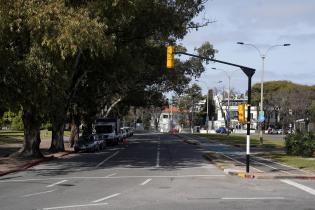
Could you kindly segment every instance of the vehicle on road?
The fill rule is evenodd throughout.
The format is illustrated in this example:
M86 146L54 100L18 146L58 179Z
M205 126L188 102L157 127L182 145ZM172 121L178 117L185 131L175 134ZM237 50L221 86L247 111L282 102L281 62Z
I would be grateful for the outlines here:
M108 145L117 145L118 143L121 139L122 138L120 128L120 120L115 118L99 118L95 120L94 126L95 134L99 140L103 141L103 144Z
M133 136L134 130L133 132L133 128L129 127L123 127L121 128L125 134L126 137L130 137Z
M122 129L121 127L122 138L125 139L128 137L129 137L128 131L127 127L123 127Z
M88 137L80 136L78 141L74 143L74 150L75 152L84 151L91 152L100 151L102 148L102 141L98 140L94 134L90 134L92 135L86 136Z
M217 129L216 132L216 133L223 134L227 134L228 132L228 131L225 127L221 127Z

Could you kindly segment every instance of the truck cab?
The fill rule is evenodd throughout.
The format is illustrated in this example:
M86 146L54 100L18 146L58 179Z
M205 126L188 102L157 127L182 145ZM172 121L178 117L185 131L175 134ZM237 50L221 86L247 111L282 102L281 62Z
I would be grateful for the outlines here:
M118 119L100 118L95 121L94 128L95 134L98 139L102 140L104 145L117 145L120 137L119 121Z

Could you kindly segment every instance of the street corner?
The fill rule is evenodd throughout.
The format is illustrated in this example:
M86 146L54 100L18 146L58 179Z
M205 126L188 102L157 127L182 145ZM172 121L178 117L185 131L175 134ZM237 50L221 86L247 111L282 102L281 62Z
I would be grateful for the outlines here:
M232 176L238 176L238 177L251 179L256 178L256 176L258 172L254 171L253 171L249 173L244 172L243 165L242 167L238 165L239 164L235 162L223 155L224 154L213 152L209 152L204 155L204 158L206 158L206 159L215 165L225 173Z
M224 169L224 172L229 175L241 177L239 178L252 179L256 178L256 174L252 173L254 172L246 173L246 172L233 169L232 169L226 168L228 169Z

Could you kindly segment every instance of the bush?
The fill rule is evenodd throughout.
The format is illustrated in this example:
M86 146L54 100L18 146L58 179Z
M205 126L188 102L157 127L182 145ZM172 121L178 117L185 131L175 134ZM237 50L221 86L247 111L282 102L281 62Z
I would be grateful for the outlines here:
M52 129L52 124L49 122L44 123L42 124L41 129L45 129L49 131L53 130Z
M298 133L288 135L285 139L285 143L287 154L291 155L295 155L302 156L311 157L315 151L315 137L313 133L307 132L296 132Z
M16 130L24 130L24 126L22 118L22 111L18 111L20 112L12 118L11 127L11 129Z

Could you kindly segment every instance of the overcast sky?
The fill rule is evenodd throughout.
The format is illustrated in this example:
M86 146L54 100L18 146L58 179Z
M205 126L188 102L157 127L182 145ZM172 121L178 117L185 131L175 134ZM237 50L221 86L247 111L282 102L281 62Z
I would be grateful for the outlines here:
M194 47L200 46L203 42L208 41L219 51L215 58L221 60L230 62L250 67L257 69L256 73L253 78L253 83L260 82L261 78L262 60L257 51L253 47L235 44L239 41L256 45L264 54L270 45L289 43L292 45L288 47L278 47L271 50L267 53L265 64L265 81L276 80L289 80L296 83L311 85L315 85L315 0L208 0L205 9L200 16L196 19L200 21L204 18L217 21L208 26L197 31L192 31L180 42L187 48L189 52L193 52ZM207 70L199 80L205 81L199 84L206 90L205 83L206 81L209 88L218 87L222 88L222 85L218 86L218 81L222 80L226 89L228 85L227 78L223 72L211 70L211 67L214 67L229 70L235 70L235 68L224 65L210 63L206 66ZM247 90L247 78L241 71L237 71L232 75L231 84L232 88L242 91Z

